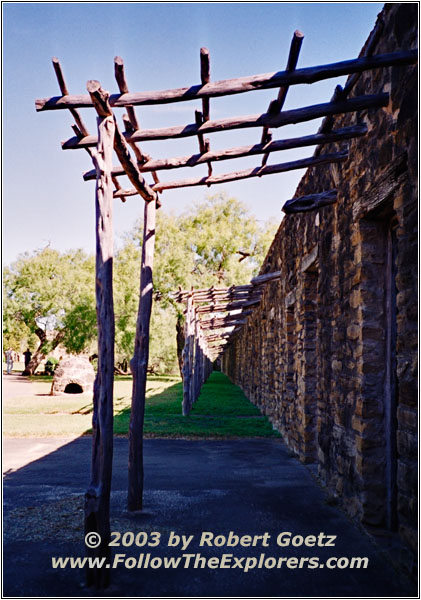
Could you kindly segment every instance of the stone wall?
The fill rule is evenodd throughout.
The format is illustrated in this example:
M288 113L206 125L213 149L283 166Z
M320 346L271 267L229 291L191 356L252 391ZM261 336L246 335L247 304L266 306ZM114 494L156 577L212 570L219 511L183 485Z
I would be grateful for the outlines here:
M337 188L338 203L315 212L285 216L262 266L261 273L281 270L281 280L267 285L261 305L228 348L223 357L223 370L270 419L290 447L303 462L316 463L321 478L350 514L370 526L397 532L404 544L403 557L411 571L415 568L413 552L416 548L417 418L417 288L417 66L382 69L362 73L351 96L389 91L390 101L388 107L335 118L334 128L365 122L368 126L368 134L349 143L350 158L346 163L309 169L297 188L296 197ZM416 47L417 4L386 4L375 26L383 29L373 54L387 53ZM338 151L339 144L331 144L323 151Z

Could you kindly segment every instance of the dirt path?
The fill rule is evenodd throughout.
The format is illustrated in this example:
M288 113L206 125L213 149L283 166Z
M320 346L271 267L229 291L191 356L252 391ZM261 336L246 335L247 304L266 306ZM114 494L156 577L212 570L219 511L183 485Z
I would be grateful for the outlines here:
M25 438L3 439L2 468L2 474L9 474L43 457L74 440L79 436L76 434L72 436L37 439ZM38 387L36 381L35 383L25 376L15 374L9 375L3 374L2 385L2 395L3 401L13 399L14 397L31 396L37 393Z
M30 395L34 394L34 384L28 377L20 375L13 374L9 375L3 373L2 384L2 395L3 399L9 399L17 396Z

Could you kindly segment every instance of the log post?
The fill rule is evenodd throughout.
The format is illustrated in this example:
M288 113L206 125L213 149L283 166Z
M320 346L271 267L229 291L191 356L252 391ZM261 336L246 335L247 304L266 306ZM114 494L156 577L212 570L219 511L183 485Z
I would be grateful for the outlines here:
M105 557L110 563L110 527L109 514L112 468L113 444L113 393L114 371L114 319L112 277L113 251L113 232L112 223L113 195L111 175L113 142L115 129L113 116L98 117L98 149L92 152L93 161L97 171L96 200L96 302L98 337L98 370L94 386L93 409L93 437L90 485L85 495L85 535L95 533L100 536L100 544L96 549L87 549L88 556ZM95 584L97 588L106 587L109 582L110 570L103 567L88 570L86 576L88 585Z
M191 317L193 301L192 297L190 294L187 299L187 305L185 327L185 344L183 352L183 393L182 412L183 416L189 415L191 402L190 401L191 379L191 348L192 343L191 328Z
M128 493L128 511L142 510L143 502L143 482L144 478L143 455L143 433L145 402L147 371L149 352L149 333L153 294L153 264L155 241L155 233L157 201L145 202L144 213L144 230L143 235L139 306L136 329L134 355L130 363L133 380L131 412L129 431Z

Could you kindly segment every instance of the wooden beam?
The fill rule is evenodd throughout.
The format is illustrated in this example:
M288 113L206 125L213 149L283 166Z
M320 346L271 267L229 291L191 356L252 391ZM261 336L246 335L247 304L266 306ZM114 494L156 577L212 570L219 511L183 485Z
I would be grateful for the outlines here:
M305 122L331 114L339 114L386 106L389 101L389 93L357 97L342 102L326 103L285 111L275 115L267 113L256 115L241 116L206 122L199 127L195 124L155 129L136 131L129 137L130 141L143 141L172 139L196 136L200 133L204 134L230 130L267 126L271 128L276 128L290 124ZM88 136L80 140L76 138L72 138L62 143L62 149L77 149L96 145L96 137Z
M156 193L146 182L140 173L136 164L131 157L125 139L119 130L115 117L113 117L115 124L114 149L124 170L137 191L143 198L146 202L156 201L157 197ZM87 84L87 88L99 116L111 116L112 112L108 101L109 97L108 92L103 91L99 82L91 79Z
M64 97L69 94L62 69L59 60L55 57L53 57L52 62L59 86L61 92ZM81 134L84 137L90 135L80 115L76 109L71 108L70 111Z
M153 186L153 189L161 191L169 189L214 184L218 184L250 178L302 169L324 164L344 162L348 159L348 151L337 152L337 153L322 155L279 164L262 167L257 167L241 171L208 177L190 179L161 183ZM131 190L122 190L115 193L115 197L119 197L125 195L132 195Z
M281 271L276 271L268 273L257 276L250 280L253 285L261 285L273 280L278 279L281 277Z
M186 167L193 167L211 161L222 161L231 159L268 153L320 144L324 144L364 136L367 132L367 124L360 124L343 128L324 134L319 133L306 136L273 141L268 144L256 144L247 146L235 147L229 149L218 151L208 151L204 154L196 154L188 156L171 158L167 159L149 160L142 164L138 163L139 171L144 172L155 170L168 170ZM83 179L86 181L96 178L95 170L91 170L83 173ZM118 176L125 175L125 170L119 167L115 167L112 171L113 176Z
M211 82L203 86L199 84L177 89L110 95L110 103L112 107L162 104L230 95L262 89L278 88L287 85L308 84L327 79L378 68L394 66L403 66L417 63L418 56L417 49L390 54L386 54L369 57L364 57L328 64L298 69L291 72L285 71L268 73L233 79ZM92 106L92 101L88 95L68 95L35 100L36 111L55 110L88 107Z
M201 77L201 81L202 85L207 85L210 81L210 60L209 49L202 47L200 51ZM208 97L202 99L202 119L204 123L210 120L210 102ZM210 142L209 138L203 139L203 153L210 152ZM208 176L211 176L213 171L211 162L209 161L207 162L208 168Z
M217 320L226 323L237 320L245 316L247 316L253 313L253 310L248 310L232 314L230 313L224 314L224 316L212 316L212 314L204 317L199 320L201 326L208 323L212 323Z
M120 57L116 56L114 59L114 68L115 76L119 89L121 93L127 93L129 92L124 70L124 60ZM140 126L133 106L128 106L126 109L127 116L125 121L123 117L125 124L125 132L130 136L135 130L139 130ZM129 142L130 145L136 157L138 167L146 161L146 157L136 142ZM154 170L152 170L152 175L155 183L159 183L159 179ZM157 209L161 206L160 200L157 200ZM121 189L121 187L116 186L117 189Z
M110 498L112 471L113 443L113 394L114 372L114 341L115 329L114 320L112 275L113 265L113 202L111 173L114 132L114 121L112 116L98 117L98 148L91 153L98 175L95 195L96 233L96 259L95 282L98 341L98 368L94 386L92 427L93 431L91 470L91 481L85 495L85 534L96 532L100 537L100 545L94 549L87 547L88 557L105 558L105 563L109 563L111 557L109 545L110 539ZM111 572L104 567L86 570L87 585L94 585L98 588L107 587Z
M292 214L312 211L317 210L322 207L336 203L337 199L337 190L330 190L320 193L291 199L286 202L285 203L282 209L286 214Z
M121 94L125 94L129 92L125 76L124 67L124 62L122 58L117 55L114 59L114 68L115 78ZM133 106L127 106L126 109L129 120L135 130L140 129L140 126L137 119L134 108Z
M211 304L197 307L195 311L199 314L214 312L220 312L241 309L245 307L254 306L260 304L260 297L253 300L249 300L234 302L230 302L215 304Z
M210 82L210 58L208 49L203 46L200 50L201 79L202 87ZM202 97L202 109L203 119L205 122L209 120L210 114L209 97Z
M147 372L149 353L149 337L150 323L153 295L153 267L155 240L156 216L156 201L144 203L144 224L141 267L139 304L136 329L134 354L130 366L133 377L132 398L129 431L128 492L128 511L142 510L143 502L143 481L144 477L143 458L143 431Z
M229 320L221 318L214 318L206 322L201 323L202 330L209 329L210 327L214 329L219 329L222 325L224 328L229 327L236 326L237 324L241 324L246 322L246 320L241 318L243 316L239 314L237 319L229 319Z
M296 30L294 33L290 48L287 64L286 72L294 71L297 64L302 43L304 36L300 31ZM269 106L268 112L275 113L281 111L285 102L289 87L285 85L280 87L276 101L271 103ZM262 133L261 141L262 145L268 141L269 128L265 126ZM262 162L262 167L266 164L269 154L265 153Z
M185 302L190 293L191 294L195 303L206 302L219 302L225 300L230 301L256 298L263 293L261 289L257 288L251 284L239 286L233 286L229 288L212 288L198 289L191 291L179 291L174 294L174 299L178 302Z

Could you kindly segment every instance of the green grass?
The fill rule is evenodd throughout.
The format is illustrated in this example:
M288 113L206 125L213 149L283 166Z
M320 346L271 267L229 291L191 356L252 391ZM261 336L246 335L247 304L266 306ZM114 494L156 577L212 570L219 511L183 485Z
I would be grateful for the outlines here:
M147 437L191 437L195 438L242 437L271 437L279 435L273 429L267 418L261 415L257 408L248 401L241 390L230 382L222 373L214 372L202 388L201 394L189 416L183 417L181 413L182 391L182 383L179 378L154 376L148 377L144 432ZM82 435L90 432L92 413L92 394L49 396L51 381L34 378L33 389L35 394L6 399L3 408L3 424L5 436L43 436ZM118 435L127 435L129 425L132 381L131 377L119 376L115 378L114 395L114 432Z

